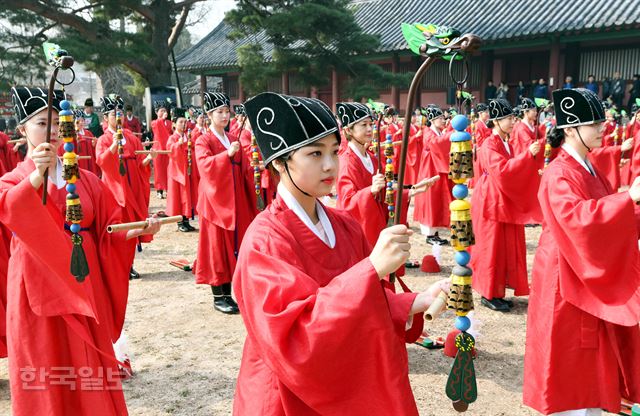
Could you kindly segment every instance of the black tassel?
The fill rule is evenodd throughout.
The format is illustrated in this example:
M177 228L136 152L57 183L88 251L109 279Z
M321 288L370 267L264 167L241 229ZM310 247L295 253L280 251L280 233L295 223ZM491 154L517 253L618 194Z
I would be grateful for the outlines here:
M71 257L71 264L70 268L71 274L75 277L77 282L83 282L89 273L89 269L85 253L83 249L82 244L83 238L78 234L73 234L72 237L73 247Z
M258 211L263 211L265 208L265 204L262 196L260 191L260 193L256 194L256 204Z
M124 162L121 160L120 159L119 172L120 176L125 176L126 172L125 165L124 167Z

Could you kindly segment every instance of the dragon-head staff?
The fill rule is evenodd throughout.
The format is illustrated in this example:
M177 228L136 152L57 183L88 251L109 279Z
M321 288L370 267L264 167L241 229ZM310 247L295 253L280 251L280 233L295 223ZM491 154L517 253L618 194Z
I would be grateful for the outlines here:
M411 25L402 23L402 30L409 47L414 53L423 56L441 57L448 60L457 55L456 59L461 59L464 54L471 53L479 48L481 41L478 36L471 34L462 34L456 29L444 26L437 26L432 24L426 25L416 23Z

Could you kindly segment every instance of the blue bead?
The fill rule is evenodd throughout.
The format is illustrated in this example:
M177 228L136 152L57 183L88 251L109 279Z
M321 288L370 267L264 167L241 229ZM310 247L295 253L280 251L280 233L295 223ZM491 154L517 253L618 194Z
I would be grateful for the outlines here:
M451 124L454 129L458 131L464 131L468 126L469 121L468 120L466 116L462 115L458 114L460 115L457 115L452 119Z
M69 110L71 108L71 104L70 102L66 100L62 100L60 103L60 108L63 110Z
M256 185L255 188L255 190L260 190L261 189L260 185Z
M468 132L464 131L457 131L452 134L451 133L450 140L453 142L462 142L469 141L471 140L471 136Z
M453 196L457 199L463 199L467 197L468 195L468 189L466 185L465 185L458 184L453 187L452 192Z
M392 205L388 205L388 211L392 212L393 211L395 210L394 206Z
M76 189L76 185L70 183L66 185L66 191L69 193L75 193Z
M394 161L390 158L387 158L386 161L387 164L390 164Z
M470 319L466 316L457 316L455 322L455 327L459 330L463 332L467 331L470 327L471 323Z
M466 251L456 251L454 255L454 259L456 263L462 266L466 266L469 263L470 259L470 254Z
M391 134L387 134L386 136L386 140L387 142L391 142L392 140L392 136Z
M390 182L390 181L386 183L388 187L389 187L393 185L393 182Z
M64 144L64 148L65 152L72 152L74 149L74 147L73 143L69 142Z
M70 229L70 230L72 233L76 233L80 232L81 228L80 224L79 224L73 223L75 224L71 224Z

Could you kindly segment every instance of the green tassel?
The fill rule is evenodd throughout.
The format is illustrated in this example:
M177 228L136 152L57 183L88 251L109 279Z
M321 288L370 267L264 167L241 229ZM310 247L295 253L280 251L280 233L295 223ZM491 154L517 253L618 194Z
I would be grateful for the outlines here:
M71 264L70 268L71 274L75 277L77 282L83 282L85 278L89 273L89 269L85 253L82 246L82 242L83 240L81 236L77 234L73 234L72 237L73 247L71 257Z
M474 402L477 398L477 389L475 373L473 362L472 351L475 345L475 340L470 334L463 332L458 335L455 340L458 350L447 381L446 388L446 394L454 403L455 410L462 409L466 410L469 404Z
M120 176L125 176L126 172L124 164L122 160L120 160L119 171Z

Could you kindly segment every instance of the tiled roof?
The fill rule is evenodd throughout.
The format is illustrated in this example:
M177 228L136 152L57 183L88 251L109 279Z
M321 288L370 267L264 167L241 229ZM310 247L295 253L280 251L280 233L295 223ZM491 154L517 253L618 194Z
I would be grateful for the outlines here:
M486 44L499 41L515 41L555 35L601 32L635 28L640 28L640 10L637 0L507 0L353 0L349 6L354 12L356 20L366 33L380 35L381 41L379 52L403 51L408 49L400 29L400 24L417 22L451 26L465 33L473 33L481 37ZM271 55L272 49L263 31L248 38L233 41L226 38L232 29L223 21L209 34L198 43L177 57L178 70L194 71L237 66L236 48L244 44L256 42L261 44L268 59Z

